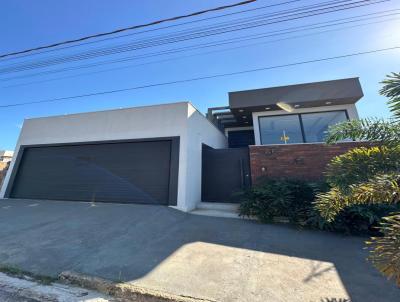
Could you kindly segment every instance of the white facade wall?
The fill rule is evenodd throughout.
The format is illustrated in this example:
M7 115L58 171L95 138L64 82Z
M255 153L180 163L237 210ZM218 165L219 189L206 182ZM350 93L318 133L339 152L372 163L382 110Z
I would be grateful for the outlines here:
M283 110L266 111L258 112L253 112L252 115L254 131L255 139L255 145L261 145L260 131L259 126L259 119L257 118L264 116L285 115L303 113L323 112L325 111L346 110L350 119L358 119L358 113L355 104L348 104L346 105L341 105L325 106L309 108L301 108L295 109L290 113Z
M179 162L178 189L177 208L185 211L193 209L200 200L199 187L201 191L201 166L192 163L201 162L201 141L212 146L222 146L226 137L203 116L188 102L168 104L132 108L50 117L29 119L25 120L17 143L15 156L12 161L1 190L0 197L4 197L5 191L21 145L65 143L73 143L97 141L157 138L180 136ZM191 136L200 133L200 137L195 139ZM196 127L206 127L203 129L196 129ZM194 152L189 157L188 152ZM187 189L195 191L188 193Z

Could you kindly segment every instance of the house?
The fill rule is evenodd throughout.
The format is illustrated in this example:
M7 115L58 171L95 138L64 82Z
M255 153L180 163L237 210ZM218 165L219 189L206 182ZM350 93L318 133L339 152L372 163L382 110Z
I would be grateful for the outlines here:
M0 162L10 162L12 159L14 153L13 151L5 150L0 150Z
M358 118L355 104L363 95L358 78L329 81L235 92L229 93L229 106L209 108L206 118L191 103L185 102L30 119L25 119L16 148L16 155L12 161L1 191L1 197L10 198L157 204L172 206L184 211L189 211L197 207L201 201L218 202L233 201L232 192L248 187L262 176L280 176L317 177L331 157L347 150L355 141L338 146L327 146L322 144L327 127L338 122Z

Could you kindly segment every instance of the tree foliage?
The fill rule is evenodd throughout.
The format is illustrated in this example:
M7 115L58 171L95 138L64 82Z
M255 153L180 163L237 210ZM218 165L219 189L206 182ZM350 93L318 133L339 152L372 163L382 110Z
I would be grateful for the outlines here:
M361 183L366 181L375 175L394 172L398 171L400 164L400 146L393 147L381 146L374 146L370 147L365 147L355 148L342 155L333 158L328 166L325 174L329 185L332 187L338 187L341 191L346 192L349 188L349 186L357 183Z
M388 98L388 104L390 109L393 114L394 118L398 121L400 121L400 73L393 73L389 75L388 75L386 79L381 82L383 86L380 91L380 93Z
M362 119L349 121L330 126L326 141L329 145L347 139L374 142L378 142L381 144L389 146L397 146L400 140L400 124L396 120L392 119L387 120L372 118L367 119Z
M383 218L384 221L381 224L380 229L383 234L383 237L372 237L371 241L367 242L371 249L369 259L379 271L389 278L393 278L398 286L400 287L400 221L400 215L398 214Z
M320 193L318 196L318 200L315 206L319 211L323 217L329 221L333 221L338 213L346 207L353 205L368 204L379 204L383 203L390 204L400 204L400 174L396 173L391 174L379 174L372 177L367 181L350 185L346 191L342 191L338 187L334 187L326 193Z
M391 73L383 82L383 87L379 92L388 98L388 104L393 116L391 120L373 119L354 120L333 126L328 131L327 143L335 143L346 139L359 140L371 142L376 145L366 148L357 148L333 159L327 170L327 179L331 187L329 191L318 195L315 206L322 216L329 221L333 221L342 210L350 206L366 204L400 204L400 73ZM389 278L394 278L400 287L400 213L394 213L384 219L380 226L382 237L373 237L369 243L372 248L370 259L379 271Z

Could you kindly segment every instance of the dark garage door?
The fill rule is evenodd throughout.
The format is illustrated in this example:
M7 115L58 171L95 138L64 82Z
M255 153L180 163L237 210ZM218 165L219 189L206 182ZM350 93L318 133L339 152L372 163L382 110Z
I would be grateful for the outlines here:
M11 190L10 197L15 198L36 199L118 202L147 203L152 204L168 204L170 200L171 152L172 141L168 140L158 141L111 143L29 147L25 147Z

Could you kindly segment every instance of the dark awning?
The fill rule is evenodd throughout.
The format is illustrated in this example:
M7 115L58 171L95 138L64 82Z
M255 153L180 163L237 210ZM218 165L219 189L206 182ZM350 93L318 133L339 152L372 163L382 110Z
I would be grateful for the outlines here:
M237 109L247 109L246 111L259 111L270 110L264 108L276 109L276 103L281 102L302 108L306 108L332 105L353 104L363 97L362 89L358 78L349 78L343 79L319 82L292 85L243 91L233 92L229 92L229 100L230 108L233 112Z
M282 107L278 106L277 103L282 103L292 108L308 108L349 104L353 104L363 97L362 89L358 78L349 78L345 79L308 83L275 87L233 92L229 92L229 107L222 107L210 108L208 114L211 120L223 128L242 126L252 126L252 112L282 110Z

